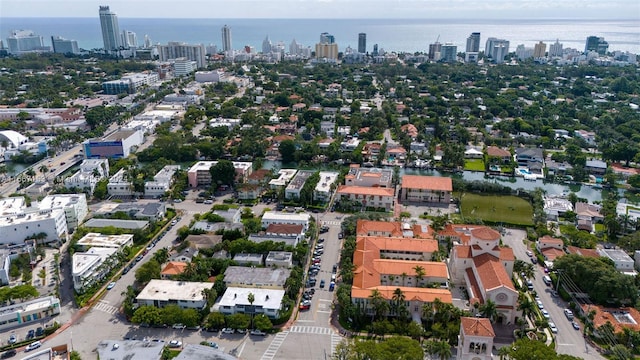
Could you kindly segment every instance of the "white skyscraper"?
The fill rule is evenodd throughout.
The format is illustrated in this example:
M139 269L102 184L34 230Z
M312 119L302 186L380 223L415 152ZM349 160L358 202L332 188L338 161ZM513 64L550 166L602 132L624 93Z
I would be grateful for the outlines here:
M166 45L158 45L157 47L159 55L161 61L167 61L171 59L184 58L195 62L198 69L206 66L205 51L204 45L200 44L194 45L178 42L170 42Z
M489 57L496 63L504 63L504 58L509 52L509 42L508 40L493 38L495 37L489 37L486 42L485 52L485 56Z
M99 6L99 14L100 20L103 39L104 49L106 51L117 51L122 45L121 37L119 27L118 19L116 13L110 11L109 6Z
M232 44L231 29L226 24L222 29L222 40L223 52L227 52L232 50Z
M131 31L125 30L123 30L122 35L123 39L122 43L124 47L129 48L137 48L137 37L136 33Z
M7 40L7 44L9 53L16 54L32 51L39 50L41 51L45 49L44 41L42 36L36 34L30 30L13 30Z
M563 53L563 44L556 40L556 42L552 44L550 44L549 51L548 53L549 57L562 57Z
M152 42L151 38L147 35L145 35L144 38L144 46L145 48L149 48L152 47Z
M59 36L52 36L51 39L54 53L59 53L66 54L68 53L75 54L79 53L79 50L77 42L78 41L65 39Z
M272 50L272 44L270 40L268 35L267 35L262 44L262 52L263 54L267 54L271 52Z

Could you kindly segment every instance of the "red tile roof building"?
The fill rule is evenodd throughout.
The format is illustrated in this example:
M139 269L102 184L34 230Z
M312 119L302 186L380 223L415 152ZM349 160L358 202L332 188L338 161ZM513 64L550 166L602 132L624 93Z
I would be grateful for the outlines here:
M392 301L394 291L399 288L404 294L409 311L420 317L423 303L432 303L437 298L446 303L452 303L452 297L450 292L447 288L449 276L446 263L429 261L438 249L438 243L424 231L419 232L425 238L401 237L410 234L400 222L367 221L359 220L357 224L357 238L353 261L355 269L351 294L353 302L368 306L369 299L374 289L379 291L383 298ZM441 288L427 287L432 284L440 284ZM423 274L418 276L417 269L422 269ZM378 236L368 236L371 232Z
M451 194L453 190L452 183L452 179L447 177L422 176L418 175L404 175L402 178L402 191L401 198L403 202L437 203L450 203L451 198Z
M461 360L489 360L493 359L492 355L493 341L495 337L495 333L490 320L486 318L468 317L461 317L460 333L458 339L457 355L456 359Z
M470 303L484 303L489 299L496 303L498 312L498 322L514 324L519 313L517 309L518 293L511 280L515 258L512 249L499 246L500 238L500 233L486 226L472 225L448 225L444 230L439 232L437 236L438 239L447 238L454 240L454 246L451 253L449 264L452 284L465 287L469 295Z
M342 201L349 201L356 202L365 207L381 208L389 211L393 209L395 201L395 190L392 188L383 188L367 187L355 186L339 185L337 192L338 197L342 203Z

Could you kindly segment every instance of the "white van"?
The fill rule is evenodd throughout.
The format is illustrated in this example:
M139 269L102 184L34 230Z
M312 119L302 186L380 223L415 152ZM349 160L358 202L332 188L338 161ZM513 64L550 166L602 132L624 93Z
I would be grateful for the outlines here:
M543 281L547 286L551 286L552 285L552 281L550 277L551 276L546 275L543 277Z

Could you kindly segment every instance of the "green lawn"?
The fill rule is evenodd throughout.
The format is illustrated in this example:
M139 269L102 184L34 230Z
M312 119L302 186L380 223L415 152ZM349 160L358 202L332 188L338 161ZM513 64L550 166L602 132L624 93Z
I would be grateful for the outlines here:
M533 225L533 208L531 204L525 200L515 196L485 195L466 193L462 195L461 204L461 211L464 217L475 218L479 218L485 221L500 223L531 226L529 225Z
M464 170L485 172L485 167L484 163L482 159L465 159L465 161Z

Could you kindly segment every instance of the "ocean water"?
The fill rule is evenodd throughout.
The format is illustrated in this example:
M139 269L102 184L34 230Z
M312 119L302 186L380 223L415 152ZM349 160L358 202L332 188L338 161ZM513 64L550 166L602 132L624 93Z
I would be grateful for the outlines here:
M583 51L587 36L604 37L609 43L609 51L620 50L640 54L640 23L639 19L619 20L533 19L529 20L443 19L287 19L173 19L119 18L120 29L136 32L139 46L143 43L145 34L149 36L154 44L175 41L216 45L221 49L221 29L225 24L232 28L232 48L240 50L246 45L255 47L256 51L261 51L263 39L268 35L272 43L284 42L286 51L294 38L298 44L313 47L318 42L320 33L327 32L333 34L341 52L348 46L357 49L358 33L367 33L367 50L371 52L374 44L387 51L408 52L427 52L429 44L438 40L442 43L450 42L458 46L458 51L464 51L467 37L473 32L481 32L481 51L488 37L504 38L510 41L510 51L514 51L518 43L531 47L540 40L549 44L559 40L565 48L574 48ZM16 29L29 29L44 37L46 45L50 45L50 36L55 35L77 40L80 47L84 49L102 48L102 40L98 16L94 18L0 18L0 37L6 39L10 31Z

